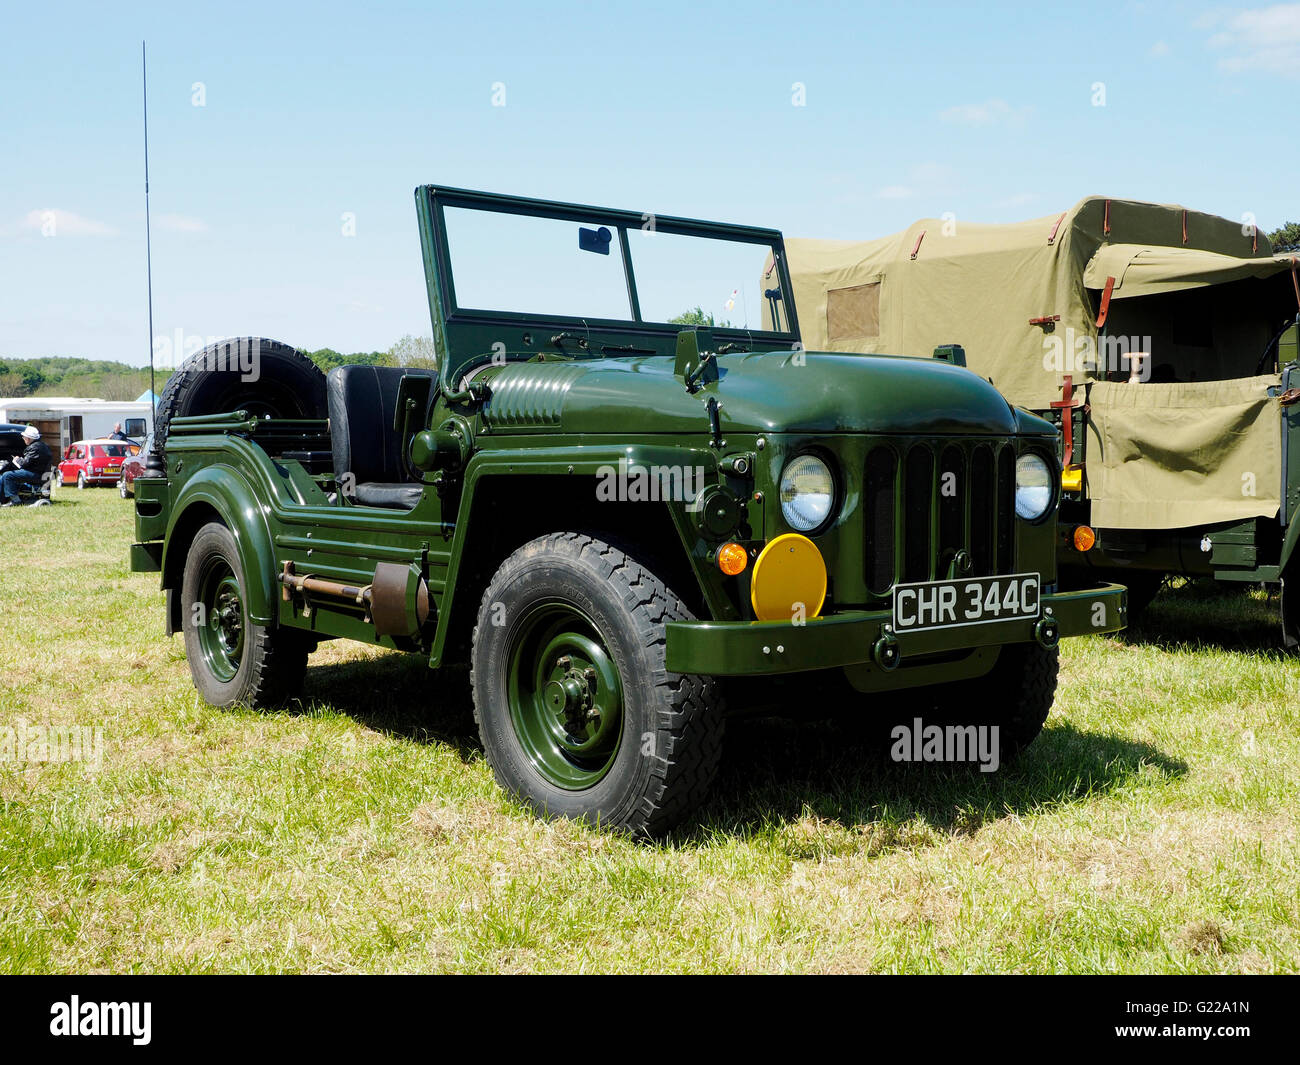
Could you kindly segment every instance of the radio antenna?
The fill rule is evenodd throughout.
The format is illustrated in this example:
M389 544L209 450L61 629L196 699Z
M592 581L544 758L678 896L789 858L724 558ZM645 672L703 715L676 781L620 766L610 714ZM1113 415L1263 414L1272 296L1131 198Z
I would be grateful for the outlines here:
M145 199L146 217L146 245L149 355L150 375L151 430L156 419L156 399L153 341L154 334L152 305L151 241L149 198L149 164L147 102L147 69L146 42L142 41L142 88L143 100Z

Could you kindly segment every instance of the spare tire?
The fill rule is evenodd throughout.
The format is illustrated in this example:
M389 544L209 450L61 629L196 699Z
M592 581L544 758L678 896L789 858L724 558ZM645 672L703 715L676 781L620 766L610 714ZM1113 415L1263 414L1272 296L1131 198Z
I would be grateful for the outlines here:
M207 346L186 360L168 379L157 405L154 432L154 449L149 458L150 471L163 474L166 441L172 418L243 410L256 417L324 419L327 415L325 376L306 354L283 342L262 338L243 337L224 340Z

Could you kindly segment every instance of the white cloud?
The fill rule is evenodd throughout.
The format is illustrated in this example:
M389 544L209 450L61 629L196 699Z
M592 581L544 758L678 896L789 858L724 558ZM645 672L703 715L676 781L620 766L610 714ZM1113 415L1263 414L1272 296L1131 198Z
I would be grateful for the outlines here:
M22 219L18 227L20 231L36 233L45 236L115 236L118 232L111 226L60 208L43 208L29 211Z
M1212 12L1197 21L1198 28L1213 31L1207 42L1211 48L1223 53L1218 65L1227 72L1260 72L1300 78L1300 4L1278 4L1266 7Z
M997 98L978 103L957 105L940 112L941 119L963 125L981 127L1005 123L1013 123L1023 121L1032 114L1033 108L1029 106L1014 107L1002 99Z
M902 185L891 185L881 188L876 194L878 198L887 199L904 199L909 198L915 194L910 187Z
M1160 58L1169 55L1171 51L1169 44L1163 40L1158 40L1148 49L1148 55L1154 58Z
M156 222L159 228L172 232L185 233L201 233L209 231L206 223L200 219L180 214L168 213L156 215Z

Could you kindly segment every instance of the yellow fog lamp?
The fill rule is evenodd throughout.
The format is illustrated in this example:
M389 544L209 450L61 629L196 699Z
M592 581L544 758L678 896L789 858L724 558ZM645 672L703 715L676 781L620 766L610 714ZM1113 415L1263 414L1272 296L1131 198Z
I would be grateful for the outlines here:
M1083 470L1081 466L1069 466L1062 469L1061 484L1063 490L1074 492L1082 491Z
M820 552L813 542L801 534L792 533L778 536L763 549L754 564L751 579L751 602L757 619L767 621L791 621L797 618L814 618L818 615L824 602L827 584L826 566Z

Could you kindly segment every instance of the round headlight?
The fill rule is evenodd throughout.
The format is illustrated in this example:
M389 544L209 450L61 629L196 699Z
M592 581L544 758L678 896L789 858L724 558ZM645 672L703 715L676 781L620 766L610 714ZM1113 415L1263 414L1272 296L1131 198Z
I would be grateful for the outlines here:
M780 498L783 517L790 527L801 532L808 532L823 524L830 515L834 499L834 481L830 470L823 460L812 454L804 454L796 457L787 464L782 475L780 487Z
M1016 466L1016 513L1022 519L1036 521L1045 515L1052 502L1054 488L1052 470L1048 463L1041 457L1035 454L1024 454L1018 458Z

